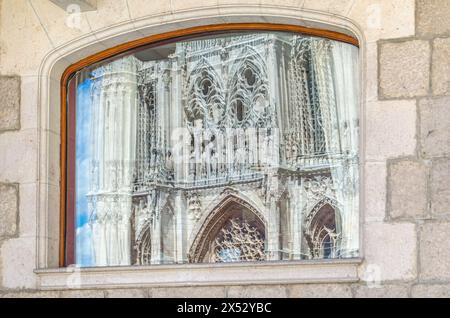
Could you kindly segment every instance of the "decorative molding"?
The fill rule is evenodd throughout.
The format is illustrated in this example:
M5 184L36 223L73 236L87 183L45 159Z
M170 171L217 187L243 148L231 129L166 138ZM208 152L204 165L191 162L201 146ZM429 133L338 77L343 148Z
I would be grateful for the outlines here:
M180 286L196 286L270 284L324 283L342 283L359 282L358 267L362 259L348 259L346 260L296 261L282 262L244 263L177 265L162 265L102 268L89 268L81 269L77 268L37 270L35 272L39 278L38 288L44 290L90 289L101 288L126 288Z

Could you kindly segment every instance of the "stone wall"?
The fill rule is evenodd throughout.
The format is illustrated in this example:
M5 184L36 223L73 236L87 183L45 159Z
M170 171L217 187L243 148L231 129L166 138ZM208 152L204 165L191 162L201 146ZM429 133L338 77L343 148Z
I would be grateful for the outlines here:
M365 39L361 48L364 58L364 111L362 120L365 139L363 192L365 199L361 210L363 261L360 267L360 282L336 284L309 284L151 288L134 289L43 291L38 290L38 277L34 272L38 265L37 238L37 210L50 205L38 195L44 185L56 201L58 197L58 131L43 131L39 90L40 66L48 53L75 39L95 37L95 32L116 25L131 23L138 25L145 16L161 17L161 23L175 15L199 15L199 7L212 9L219 17L223 9L235 5L237 11L241 10L234 0L152 1L152 6L144 5L145 0L97 0L97 10L82 13L74 28L59 8L47 0L0 0L0 258L0 296L7 297L191 297L195 296L240 297L428 297L450 297L450 24L450 0L357 0L332 0L322 1L296 0L277 0L278 10L287 9L301 16L303 11L316 10L346 17L358 25ZM274 2L263 0L242 0L237 2L263 12ZM43 159L40 155L40 145L45 141L50 145L54 155ZM119 38L115 43L124 42L144 34ZM44 168L51 177L42 181L39 176ZM50 78L57 90L59 79Z

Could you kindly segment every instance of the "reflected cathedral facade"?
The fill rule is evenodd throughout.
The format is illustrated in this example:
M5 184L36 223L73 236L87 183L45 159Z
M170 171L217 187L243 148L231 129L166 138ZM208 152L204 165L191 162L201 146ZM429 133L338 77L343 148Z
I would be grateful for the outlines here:
M350 45L325 39L280 33L244 33L230 36L203 38L175 43L167 57L141 60L138 54L117 59L92 71L91 103L93 111L90 130L89 145L91 152L88 199L89 223L92 233L92 253L95 265L141 265L156 264L342 258L357 256L359 244L358 191L358 95L354 78L357 68L352 60L345 64L341 59L357 56L357 49Z

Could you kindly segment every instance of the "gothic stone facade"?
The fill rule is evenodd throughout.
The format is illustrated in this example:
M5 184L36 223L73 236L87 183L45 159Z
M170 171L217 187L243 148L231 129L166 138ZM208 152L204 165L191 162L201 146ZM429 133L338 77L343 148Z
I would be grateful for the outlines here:
M358 151L355 118L339 112L331 82L332 41L280 33L261 33L179 42L168 59L144 62L132 55L115 61L93 70L92 107L96 109L91 119L91 145L93 157L90 166L89 212L95 265L139 265L176 263L312 259L317 258L349 258L358 256L359 232L357 212L358 199L357 186ZM339 115L348 129L335 129ZM133 120L116 122L116 115ZM351 109L354 105L350 100L345 106ZM239 244L251 240L251 245Z

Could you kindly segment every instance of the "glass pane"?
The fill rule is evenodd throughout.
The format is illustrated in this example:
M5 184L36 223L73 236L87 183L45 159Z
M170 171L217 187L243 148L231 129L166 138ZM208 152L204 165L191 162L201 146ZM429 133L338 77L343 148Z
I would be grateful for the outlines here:
M359 248L359 156L359 109L358 49L351 45L331 40L280 32L238 32L233 34L208 36L140 49L91 66L77 73L74 79L76 107L68 111L75 114L75 184L76 264L82 266L141 265L183 263L262 261L357 257Z

